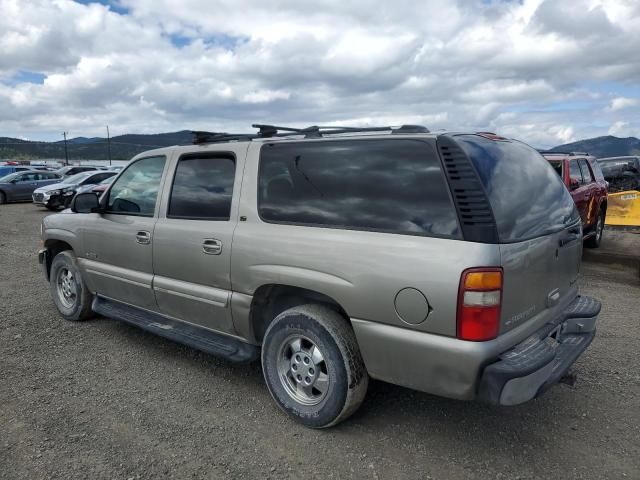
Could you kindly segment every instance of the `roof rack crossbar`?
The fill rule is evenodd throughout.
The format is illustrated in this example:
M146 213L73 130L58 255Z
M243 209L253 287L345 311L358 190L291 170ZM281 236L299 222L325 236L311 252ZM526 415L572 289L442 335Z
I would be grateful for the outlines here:
M579 156L589 156L589 153L586 152L568 151L543 150L542 149L537 151L542 154L553 155L553 154L558 155Z
M211 143L231 141L244 141L251 140L259 137L255 134L237 134L222 132L194 131L190 132L194 135L193 142L195 144Z
M252 127L258 129L258 133L254 134L248 133L230 133L224 132L190 131L194 136L193 143L198 144L222 142L235 141L249 141L260 139L279 137L288 137L294 135L304 135L305 138L319 138L325 135L331 135L351 133L378 132L382 132L386 131L395 134L430 133L426 127L418 125L403 125L397 128L391 126L371 127L318 126L315 125L303 128L286 127L264 124L253 124Z

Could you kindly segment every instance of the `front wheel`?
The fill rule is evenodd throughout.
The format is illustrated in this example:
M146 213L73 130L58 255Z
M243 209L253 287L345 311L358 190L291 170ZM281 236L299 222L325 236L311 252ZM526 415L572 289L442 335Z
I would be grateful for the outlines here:
M597 248L600 246L602 239L605 223L605 215L603 211L599 211L596 222L595 229L595 234L585 241L585 245L589 248Z
M83 280L79 269L76 262L76 258L71 251L62 251L55 256L52 262L50 274L50 289L53 300L59 312L66 320L73 321L78 321L85 320L91 317L93 313L91 309L92 296Z
M291 308L277 316L266 331L262 349L262 364L265 380L272 396L280 408L306 426L313 428L323 428L335 425L347 418L361 405L366 393L369 379L352 328L344 318L326 306L310 304Z
M0 192L0 204L5 204L6 202L6 196L4 192Z

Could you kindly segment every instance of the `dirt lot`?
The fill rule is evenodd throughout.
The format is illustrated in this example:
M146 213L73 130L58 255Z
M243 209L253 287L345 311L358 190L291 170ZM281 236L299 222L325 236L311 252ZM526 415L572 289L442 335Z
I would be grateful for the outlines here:
M595 342L575 366L579 378L575 386L558 385L541 398L522 406L502 409L440 398L373 381L363 407L352 419L329 431L312 431L296 425L278 410L264 386L259 365L235 366L115 321L99 319L76 325L59 319L34 256L39 248L39 222L44 212L30 204L0 205L0 479L75 478L326 478L419 479L640 478L640 284L635 271L622 267L585 263L581 283L582 292L600 298L604 305Z

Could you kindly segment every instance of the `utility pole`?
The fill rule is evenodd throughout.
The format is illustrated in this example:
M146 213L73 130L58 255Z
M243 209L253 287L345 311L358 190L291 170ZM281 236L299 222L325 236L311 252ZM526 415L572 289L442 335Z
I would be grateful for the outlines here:
M109 164L111 167L112 162L111 158L110 141L109 127L110 126L106 125L107 135L107 140L108 154Z
M65 155L65 165L69 165L68 153L67 144L67 131L63 132L64 141Z

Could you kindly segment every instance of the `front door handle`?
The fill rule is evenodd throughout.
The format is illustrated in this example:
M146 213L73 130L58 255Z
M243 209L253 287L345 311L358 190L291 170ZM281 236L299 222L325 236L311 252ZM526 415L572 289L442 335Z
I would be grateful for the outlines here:
M211 255L220 255L222 250L222 241L215 239L208 238L210 239L204 239L202 245L202 250L204 254Z
M143 245L147 245L150 244L151 240L151 236L150 232L146 231L138 231L136 234L136 242Z

